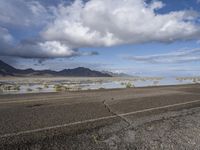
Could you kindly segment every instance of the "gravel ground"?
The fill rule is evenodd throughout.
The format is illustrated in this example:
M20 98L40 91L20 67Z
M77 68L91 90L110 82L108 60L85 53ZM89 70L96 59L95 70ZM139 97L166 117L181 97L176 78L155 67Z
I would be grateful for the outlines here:
M146 118L141 118L138 120L131 120L132 124L130 125L123 121L118 123L103 127L92 130L83 131L72 135L61 135L49 138L42 141L37 141L34 143L23 143L1 147L3 149L30 149L34 150L47 149L58 150L62 149L71 150L92 150L96 149L121 150L131 150L135 149L142 150L147 149L151 150L170 149L175 150L196 149L200 149L200 108L193 108L195 109L184 110L176 112L170 112L163 114Z

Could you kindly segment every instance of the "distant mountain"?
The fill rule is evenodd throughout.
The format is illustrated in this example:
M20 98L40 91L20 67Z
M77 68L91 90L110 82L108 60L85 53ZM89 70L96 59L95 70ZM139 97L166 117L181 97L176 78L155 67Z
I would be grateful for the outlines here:
M87 68L81 67L77 67L79 68L71 69L66 69L59 72L58 71L59 75L64 76L80 76L81 73L81 76L88 77L88 76L91 77L112 77L108 74L97 71L94 71Z
M113 77L133 77L131 75L123 73L115 73L107 71L101 71L104 73L108 74Z
M61 71L44 70L40 70L26 69L25 70L17 69L11 66L0 60L0 76L55 76L72 77L112 77L112 76L106 73L103 73L101 72L88 69L89 68L80 67L73 69L65 69Z
M0 60L0 75L5 76L10 75L8 76L12 76L15 71L15 73L19 71L15 68L7 64Z

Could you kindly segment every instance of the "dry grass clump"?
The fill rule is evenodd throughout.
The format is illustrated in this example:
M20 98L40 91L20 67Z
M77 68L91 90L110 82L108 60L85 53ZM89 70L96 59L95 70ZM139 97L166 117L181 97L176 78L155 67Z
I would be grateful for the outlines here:
M42 87L37 87L37 88L39 91L43 89Z
M27 88L27 92L29 92L34 91L30 88Z
M177 80L181 82L189 80L193 83L198 84L200 80L200 77L176 77L176 81Z
M18 85L13 85L5 84L1 84L0 86L0 90L3 91L19 91L20 90L20 86Z
M127 82L129 83L126 83L126 88L131 88L135 86L130 82Z
M54 85L54 88L56 92L67 91L69 90L69 88L60 84L56 84L58 85Z
M44 88L49 88L49 85L47 83L43 83Z

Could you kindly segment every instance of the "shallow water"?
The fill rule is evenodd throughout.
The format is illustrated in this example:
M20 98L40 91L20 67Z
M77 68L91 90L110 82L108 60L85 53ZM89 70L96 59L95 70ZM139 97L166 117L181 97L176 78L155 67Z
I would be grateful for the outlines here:
M137 87L159 86L166 85L176 85L185 84L200 83L200 78L195 77L185 78L179 80L178 81L176 77L167 77L163 78L66 78L58 79L60 78L46 80L42 79L38 79L14 80L16 79L10 80L0 80L0 84L4 86L11 85L11 86L15 86L17 85L21 87L17 90L6 90L1 86L0 94L7 94L28 93L38 93L47 92L68 91L86 90L103 89L114 89L118 88Z
M129 83L133 86L131 87L142 87L155 86L172 85L190 84L194 83L193 82L192 80L179 81L175 79L177 78L163 78L165 79L157 80L139 80L135 81L125 80L117 81L113 81L102 83L101 84L97 83L89 84L85 87L82 89L98 89L102 88L107 89L124 88L126 88L126 84ZM123 83L125 84L122 84Z

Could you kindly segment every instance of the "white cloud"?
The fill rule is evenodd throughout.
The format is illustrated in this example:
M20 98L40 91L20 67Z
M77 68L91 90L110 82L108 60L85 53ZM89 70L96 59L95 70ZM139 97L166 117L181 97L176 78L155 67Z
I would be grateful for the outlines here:
M36 41L21 42L17 45L15 45L14 39L7 29L4 28L0 29L0 41L1 48L0 53L2 55L16 56L30 58L43 58L70 57L80 55L94 55L94 52L82 53L78 50L79 48L92 47L113 46L123 44L130 44L150 42L172 42L178 40L182 40L199 39L200 35L200 27L194 22L198 17L198 13L191 11L175 11L164 14L158 14L156 10L161 9L166 5L159 1L154 1L148 5L144 0L91 0L87 2L83 2L80 0L75 0L70 6L63 3L57 6L51 7L47 7L38 0L0 0L0 26L29 27L30 31L33 26L40 26L44 27ZM29 39L29 37L25 37L25 39Z
M163 3L160 1L154 1L150 6L151 9L153 10L160 9L164 7L164 3Z
M97 55L97 53L92 51L92 52L83 53L71 47L67 44L59 40L45 40L40 37L37 37L33 39L29 39L29 37L25 37L25 40L20 42L12 36L8 29L1 26L11 26L15 28L20 28L23 32L23 28L26 27L30 29L30 32L32 32L31 29L35 27L32 26L46 26L44 25L56 16L56 6L46 7L39 2L41 1L31 0L11 0L9 1L5 0L1 0L0 2L0 55L5 56L11 56L27 58L51 58L66 57L70 57L86 55ZM34 28L33 31L34 33Z
M6 28L0 27L0 43L1 47L0 51L0 55L8 56L16 56L28 58L45 58L64 57L70 57L78 55L81 55L81 53L77 51L70 49L64 44L58 41L45 41L43 42L31 40L22 42L16 45L15 46L15 41L13 37Z
M0 26L0 55L5 54L11 49L12 49L12 46L10 46L14 43L14 39L13 37L7 29Z
M197 3L200 3L200 0L197 0Z
M15 40L14 39L7 29L2 27L0 27L0 41L6 43L11 43Z
M65 57L65 58L69 57L82 56L87 56L98 55L98 53L94 51L84 52L82 52L78 50L73 50L66 45L58 41L46 41L42 42L38 41L24 41L26 42L21 42L21 43L17 45L7 44L4 49L3 48L0 52L0 55L5 56L10 56L26 58L37 58L41 59L52 58L60 58Z
M44 54L48 53L49 57L67 57L75 55L77 55L76 52L70 49L64 44L61 43L57 41L49 41L42 43L38 43L39 48L41 49L40 52L42 53L46 53Z
M153 55L139 56L129 56L123 58L130 60L145 62L150 63L182 63L195 61L199 61L200 59L200 48L198 48L194 49L180 50L168 53L162 54Z
M3 24L8 25L6 24L17 26L28 26L45 24L52 16L49 9L46 8L37 1L32 0L28 1L24 0L1 0L0 3L0 23Z
M122 44L133 44L137 43L154 42L172 42L178 40L186 40L195 39L199 38L200 34L200 27L193 22L198 16L196 12L190 11L176 11L170 12L166 14L159 14L154 11L161 8L165 5L160 1L156 1L150 4L146 4L144 0L91 0L84 4L81 0L76 0L72 5L68 6L60 5L57 11L56 19L47 26L41 34L42 37L46 40L52 40L61 41L65 43L69 47L74 48L89 47L110 46Z

